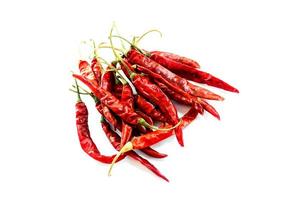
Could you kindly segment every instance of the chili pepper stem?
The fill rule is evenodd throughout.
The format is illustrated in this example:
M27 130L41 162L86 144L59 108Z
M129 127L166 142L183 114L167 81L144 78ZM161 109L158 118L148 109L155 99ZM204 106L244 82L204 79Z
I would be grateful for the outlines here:
M68 90L75 93L78 93L82 95L91 95L89 93L81 92L77 92L76 90L70 89Z
M94 93L89 92L83 88L79 86L78 86L80 89L84 91L84 93L82 92L78 92L74 90L70 89L69 90L73 92L85 95L89 95L90 96L94 99L95 103L97 103L99 101L97 97L94 95L92 94ZM76 86L72 85L72 87L76 88Z
M129 41L123 37L118 35L110 35L109 38L112 37L118 38L123 40L127 42L127 43L131 45L131 47L135 48L137 51L144 55L148 57L150 56L148 52L143 51L143 50L136 46L136 44L133 44Z
M77 102L81 102L82 101L80 95L79 88L76 78L75 80L74 78L76 87L77 97Z
M160 37L162 37L162 33L158 30L156 29L152 29L148 31L143 34L134 42L136 46L142 39L143 38L150 33L155 32L159 33L160 35Z
M111 172L113 167L115 163L119 157L120 155L133 149L133 145L132 142L127 142L121 149L118 153L114 158L111 164L108 172L108 176L111 176Z
M169 131L178 127L182 122L182 120L181 120L174 126L170 128L159 128L155 126L153 126L148 123L142 118L141 117L138 121L138 124L140 124L145 127L148 128L149 128L154 131L156 130L163 131Z

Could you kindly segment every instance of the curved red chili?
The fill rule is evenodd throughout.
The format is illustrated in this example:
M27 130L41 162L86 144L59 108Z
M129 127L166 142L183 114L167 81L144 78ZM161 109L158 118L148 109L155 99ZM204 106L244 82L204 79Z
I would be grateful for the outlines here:
M130 151L125 154L129 156L133 159L136 160L153 172L155 174L168 182L170 181L153 165L147 160L143 158L139 155L133 151ZM121 140L119 135L110 129L109 124L103 121L102 120L101 124L104 131L111 144L112 144L115 149L119 151L120 149L120 142Z
M151 55L155 55L154 54L168 58L177 62L179 62L194 68L200 68L200 67L199 63L192 59L182 56L167 52L159 51L154 51L150 52Z
M177 111L170 99L166 96L158 86L150 82L150 80L146 77L138 75L136 75L131 78L134 85L138 92L139 93L146 98L147 98L153 103L159 107L159 108L164 114L172 125L175 125L179 123L179 119L177 113ZM182 130L180 126L176 128L176 136L179 143L182 147L184 145L183 142Z
M156 80L153 81L160 87L160 88L163 92L172 99L180 103L185 105L194 106L198 112L202 114L203 113L203 109L202 105L198 102L198 98L196 97L192 97L192 100L188 99L172 90L164 84Z
M132 111L130 107L121 103L116 97L109 92L100 87L96 87L96 86L91 84L90 82L79 75L73 74L73 77L79 80L85 84L86 86L90 88L92 92L100 101L102 103L105 105L117 115L124 121L129 124L132 125L137 125L139 124L147 127L151 126L142 118L136 113Z
M199 70L179 62L177 62L166 57L161 56L157 54L152 54L150 58L163 66L167 68L175 73L177 73L181 76L188 79L199 83L203 83L212 86L226 90L232 92L240 92L235 88L227 83L216 77L208 73Z
M176 85L186 92L194 96L200 97L213 100L222 100L224 99L220 96L210 91L192 84L185 79L177 75L153 60L140 53L134 49L132 49L128 52L127 56L127 60L132 64L137 64L147 68L155 73L157 73L170 82Z
M140 109L143 112L149 116L153 119L157 121L164 122L166 122L166 119L162 113L158 110L156 108L153 104L148 101L143 97L141 95L137 95L135 98L135 104L139 110Z
M78 136L80 142L81 148L82 146L83 151L96 160L101 162L104 163L110 164L112 162L116 155L108 156L102 155L93 141L90 135L90 133L88 125L88 111L86 106L84 102L83 103L79 97L78 101L75 106L76 110L76 124ZM124 156L120 156L119 160L123 160Z

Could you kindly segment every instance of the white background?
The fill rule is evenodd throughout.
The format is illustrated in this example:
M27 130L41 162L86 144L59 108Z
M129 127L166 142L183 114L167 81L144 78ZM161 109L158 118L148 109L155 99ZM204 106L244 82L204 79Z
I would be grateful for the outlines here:
M107 1L14 1L0 2L0 54L1 58L0 85L0 160L0 199L121 199L163 199L170 198L195 199L286 199L286 183L285 88L286 16L283 1ZM173 138L156 147L169 155L166 159L158 160L150 159L172 182L166 183L133 161L126 159L115 166L112 177L107 176L108 165L100 164L84 154L79 145L75 128L74 111L75 95L67 91L72 82L70 70L77 70L78 54L78 46L81 40L92 38L99 42L106 41L112 22L116 21L121 34L127 37L140 34L149 29L159 28L164 34L162 40L155 34L148 37L140 45L148 50L156 49L169 51L188 56L200 61L203 69L212 73L236 86L241 91L240 95L215 90L227 99L223 102L213 102L220 113L222 120L218 121L207 114L197 119L185 132L185 148L181 148ZM93 136L103 153L110 154L115 152L105 139L98 122L99 116L94 111L92 102L87 100L91 112L90 121Z

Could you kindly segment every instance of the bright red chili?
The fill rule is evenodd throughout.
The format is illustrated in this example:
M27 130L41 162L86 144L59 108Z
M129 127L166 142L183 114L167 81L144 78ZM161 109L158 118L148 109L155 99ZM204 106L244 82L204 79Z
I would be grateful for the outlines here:
M166 119L162 113L157 109L156 108L153 104L148 101L143 97L141 95L137 95L135 98L135 103L138 109L139 109L143 112L149 116L153 119L157 121L166 122Z
M167 68L175 73L177 73L181 76L188 79L199 83L203 83L212 86L233 92L240 92L235 88L227 83L216 77L208 73L199 70L179 62L173 60L166 57L161 56L157 54L151 54L150 58L158 63L163 66Z
M77 131L81 147L87 154L96 160L101 162L104 163L110 164L113 160L115 157L115 155L109 156L102 155L93 141L90 135L90 133L88 125L88 111L86 106L84 102L81 101L79 94L78 96L78 101L75 106L76 110L76 123ZM121 160L125 157L121 155L117 161Z
M128 52L127 56L127 60L132 64L137 64L147 68L155 73L157 73L170 82L176 85L186 92L194 96L215 100L222 100L224 99L220 96L203 88L194 85L189 82L185 79L175 74L168 69L156 62L135 50L136 49L132 49Z
M133 112L129 106L125 105L119 101L116 97L109 92L100 87L97 87L91 84L90 82L79 75L73 74L73 77L79 80L85 84L86 86L90 88L92 92L100 101L102 103L105 105L117 115L124 121L129 124L132 125L137 125L139 124L147 127L151 126L142 118L136 113L134 111Z
M168 182L170 181L153 165L147 160L143 158L133 151L128 151L130 152L125 153L133 159L136 160L153 172L155 174ZM103 119L101 123L101 124L104 131L111 144L112 144L115 149L119 151L120 149L120 142L121 140L119 135L110 129L109 125Z
M167 52L159 51L154 51L150 52L151 55L155 55L154 54L168 58L177 62L179 62L194 68L200 68L200 67L199 63L192 59L182 56Z

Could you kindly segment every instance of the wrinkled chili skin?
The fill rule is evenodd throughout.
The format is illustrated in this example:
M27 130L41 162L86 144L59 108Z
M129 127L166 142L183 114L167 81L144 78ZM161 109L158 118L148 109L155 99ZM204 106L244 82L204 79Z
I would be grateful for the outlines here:
M93 58L92 62L91 63L91 68L94 74L95 78L95 79L97 82L99 86L101 82L101 75L102 77L101 68L100 62L99 64L96 58Z
M199 102L198 104L198 99L195 97L192 98L192 100L188 99L172 90L164 84L158 81L154 80L154 81L167 96L172 99L180 103L185 105L194 106L198 112L202 114L203 112L203 108L201 104Z
M214 107L209 104L209 103L202 99L199 99L200 104L204 107L203 108L219 120L220 120L220 116L219 114Z
M222 100L224 99L220 96L210 91L192 84L185 79L179 76L172 72L171 71L160 64L145 56L134 49L132 49L128 52L127 56L127 60L132 64L137 64L147 68L152 71L160 75L167 80L172 83L175 84L183 90L188 93L194 96L215 100Z
M114 76L112 71L105 71L107 72L103 74L101 83L101 87L107 91L110 92L112 92L113 87L115 80L114 81ZM113 114L107 106L103 104L102 107L102 115L115 127L119 126L118 125L118 122L114 115ZM108 67L107 69L109 69Z
M109 92L100 87L97 87L93 85L88 81L81 76L74 74L73 73L73 77L83 82L86 86L90 88L93 94L99 99L101 103L105 105L112 111L117 115L124 121L129 124L132 125L136 126L137 125L139 120L142 119L138 114L131 110L131 108L127 106L120 102L120 100L118 99L113 95Z
M154 123L151 117L146 114L145 113L138 110L134 111L139 115L144 119L145 119L146 122L151 125L154 125Z
M81 74L84 78L88 80L94 85L99 85L98 82L98 81L95 76L94 72L93 72L91 67L87 61L80 60L79 63L79 70Z
M122 86L121 102L125 104L125 105L130 107L133 112L134 110L134 98L133 96L131 87L127 84L126 84ZM121 147L123 147L130 139L132 135L132 127L127 124L124 122L122 122L122 130L121 135L122 133L121 140Z
M169 88L174 91L178 93L183 96L185 97L183 98L189 99L191 102L192 97L186 92L176 85L170 82L164 78L160 75L152 71L145 67L143 67L139 65L137 65L136 69L141 72L146 74L150 76L152 79L157 80L165 84Z
M188 126L197 116L198 115L198 111L193 107L191 107L188 112L183 115L182 120L182 125L184 128Z
M146 98L147 98L156 105L157 105L167 119L172 125L176 125L179 121L179 120L176 109L171 101L166 95L157 85L150 82L149 78L143 76L137 75L135 75L132 80L132 82L136 88L139 94L140 94ZM182 127L180 126L175 129L176 137L178 141L178 143L182 146L184 146L183 139Z
M123 154L129 156L133 159L139 162L143 165L150 170L159 177L169 182L169 181L156 167L147 160L143 158L135 152L134 151L130 151ZM121 139L119 135L110 129L110 128L109 124L103 121L102 120L101 124L104 131L107 137L114 148L118 151L119 151L121 147L120 146Z
M135 103L138 109L139 109L143 112L148 115L153 119L157 121L166 122L166 119L162 113L158 110L156 108L153 104L148 101L143 97L141 95L137 95L135 98Z
M93 158L98 161L103 163L110 164L113 160L116 155L109 156L101 155L97 147L91 138L89 129L88 124L88 111L86 105L82 102L78 102L75 107L76 107L76 123L77 131L80 143L81 146L85 153L86 153ZM122 160L125 156L121 156L117 161L118 161Z
M237 89L227 83L216 77L208 73L199 70L179 62L177 62L173 60L166 57L161 56L157 54L153 54L150 58L158 63L163 66L167 68L177 74L178 72L180 76L196 82L205 84L223 89L228 91L235 92L239 92Z
M174 125L178 123L178 118L176 109L173 104L167 96L162 91L158 86L150 82L150 80L146 77L138 75L135 75L132 81L137 90L138 93L149 100L157 106L163 112L164 116L166 116L170 123Z
M159 51L154 51L150 52L151 56L155 54L160 56L168 58L177 62L179 62L194 68L200 68L200 67L199 63L192 59L182 56L167 52Z
M131 141L133 146L133 149L142 149L148 147L149 147L162 141L174 134L174 130L166 131L156 130L158 131L153 131L145 134L138 137L134 137Z

